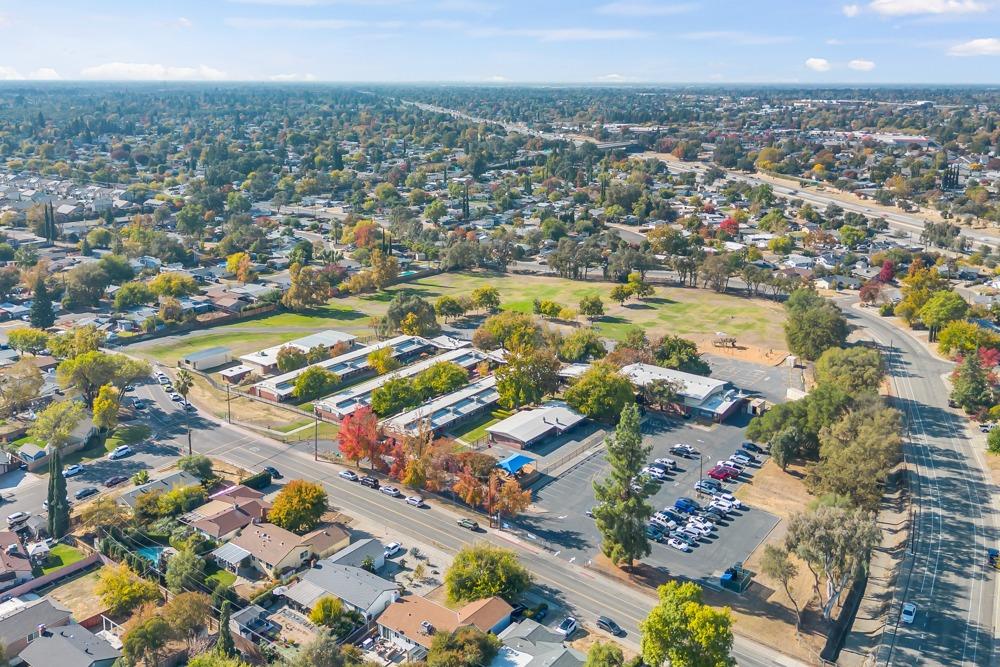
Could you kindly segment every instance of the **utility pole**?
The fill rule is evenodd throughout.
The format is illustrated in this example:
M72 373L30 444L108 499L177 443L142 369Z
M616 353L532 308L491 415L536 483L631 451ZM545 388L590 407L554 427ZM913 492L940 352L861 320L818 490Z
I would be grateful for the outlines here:
M318 416L314 416L314 460L318 462Z
M232 423L231 410L230 386L227 382L226 386L227 398L227 420L230 424Z

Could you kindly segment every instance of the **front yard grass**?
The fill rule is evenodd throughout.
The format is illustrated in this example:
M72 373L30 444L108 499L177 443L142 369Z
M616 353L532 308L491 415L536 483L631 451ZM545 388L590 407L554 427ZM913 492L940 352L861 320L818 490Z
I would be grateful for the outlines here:
M135 424L137 425L118 426L106 440L104 446L105 452L110 452L120 445L134 445L150 437L151 433L150 427L144 424Z
M50 550L48 558L42 569L43 574L48 574L66 566L70 565L83 559L84 555L80 550L66 544L58 543Z

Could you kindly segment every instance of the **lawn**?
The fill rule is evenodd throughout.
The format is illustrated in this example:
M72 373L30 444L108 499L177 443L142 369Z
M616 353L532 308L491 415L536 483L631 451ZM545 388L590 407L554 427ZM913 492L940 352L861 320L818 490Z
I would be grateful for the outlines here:
M50 551L48 559L43 569L43 574L48 574L63 567L70 565L83 559L85 554L75 548L61 543L54 546Z
M122 426L117 427L113 433L106 439L104 447L106 452L110 452L120 445L134 445L151 436L151 430L147 425L141 424L136 425Z
M220 582L226 587L230 587L236 582L236 575L227 570L216 567L215 571L205 577L205 583L207 588L214 590Z
M466 431L452 434L454 437L470 444L471 444L486 436L486 429L491 426L512 415L512 411L499 409L485 415L479 420L470 424L464 425L467 429Z
M193 333L178 337L169 342L142 348L142 353L160 362L174 364L181 358L191 353L216 346L229 347L235 356L304 336L309 332L268 332L254 333L242 331L225 331L225 326L202 333ZM265 318L260 320L254 320L251 326L265 328L276 326L267 322L273 318ZM274 317L280 317L286 314L282 314Z

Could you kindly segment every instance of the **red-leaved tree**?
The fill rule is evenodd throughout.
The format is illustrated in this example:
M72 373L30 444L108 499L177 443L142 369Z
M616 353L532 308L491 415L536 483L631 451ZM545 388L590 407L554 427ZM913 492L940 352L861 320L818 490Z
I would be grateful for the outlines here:
M893 279L895 274L895 268L893 262L890 260L885 260L878 275L878 280L883 283L886 284L890 283Z
M367 405L356 410L343 419L339 433L339 448L342 456L357 465L363 459L368 459L373 468L377 465L376 458L381 461L379 439L378 418Z
M719 228L721 232L734 239L739 233L739 224L733 217L728 217L721 222Z

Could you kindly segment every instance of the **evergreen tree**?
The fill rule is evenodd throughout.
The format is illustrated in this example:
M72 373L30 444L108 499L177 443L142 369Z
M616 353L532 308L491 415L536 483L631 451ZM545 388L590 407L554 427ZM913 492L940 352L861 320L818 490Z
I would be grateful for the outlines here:
M218 653L230 657L236 657L236 651L229 624L231 612L231 603L227 600L223 602L220 612L220 626L218 638L215 648Z
M646 533L646 524L652 513L652 509L646 501L647 495L645 489L636 490L632 487L646 461L651 448L643 444L639 421L639 412L636 403L630 403L621 411L621 418L614 434L606 439L606 455L610 468L609 476L603 481L594 483L597 505L593 511L596 524L602 536L601 551L617 565L624 564L632 565L636 559L644 557L651 552Z
M47 526L49 534L54 538L58 539L62 537L68 532L70 521L70 512L69 503L67 498L66 481L62 474L61 450L55 449L51 455L49 463L48 512L48 521Z
M988 376L980 361L978 354L974 352L967 355L955 373L951 398L969 414L988 407L992 404L992 392Z
M34 296L32 304L29 311L29 319L32 327L40 329L46 329L52 326L55 320L52 304L44 279L39 277L34 287Z

